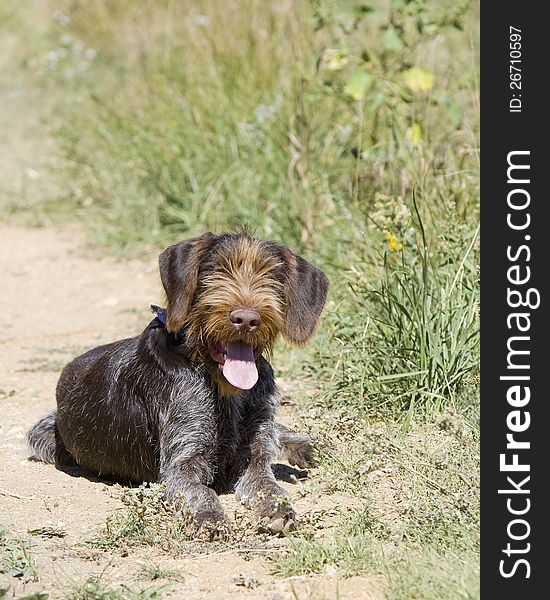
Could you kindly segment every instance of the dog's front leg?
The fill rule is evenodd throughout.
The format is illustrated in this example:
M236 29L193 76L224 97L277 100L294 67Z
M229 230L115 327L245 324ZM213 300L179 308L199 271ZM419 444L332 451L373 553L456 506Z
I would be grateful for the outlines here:
M208 524L213 525L224 520L224 512L218 497L214 490L204 484L210 480L210 469L204 457L200 455L190 457L183 455L173 456L173 452L165 452L164 461L161 457L161 468L158 482L166 484L165 498L169 501L181 502L181 500L188 504L192 512L198 529L202 528Z
M296 529L296 513L290 505L287 492L277 484L270 465L278 451L277 434L274 422L270 420L258 425L252 437L249 449L249 461L235 487L235 494L238 500L253 508L260 520L260 526L274 533L282 533Z

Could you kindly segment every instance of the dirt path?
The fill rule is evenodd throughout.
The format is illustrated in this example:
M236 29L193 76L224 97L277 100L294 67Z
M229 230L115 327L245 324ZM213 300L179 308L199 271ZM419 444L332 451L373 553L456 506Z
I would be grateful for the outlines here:
M40 590L48 591L52 597L65 597L73 586L93 576L107 588L123 583L137 590L152 584L137 580L137 574L142 564L157 565L180 572L182 581L171 581L165 597L222 599L234 597L275 599L300 598L377 598L376 582L363 578L341 579L333 569L319 576L284 579L270 574L269 547L281 546L281 540L267 542L259 553L243 553L238 546L206 556L203 551L183 557L174 556L156 547L102 550L91 548L85 544L102 530L108 516L121 506L119 488L81 477L72 477L48 465L29 461L24 436L27 429L43 414L54 407L54 391L59 371L67 361L86 348L136 333L149 321L148 304L162 301L155 260L118 262L91 254L86 248L84 235L76 230L25 229L13 226L0 225L0 268L2 275L0 294L0 363L3 367L0 392L0 519L11 535L33 540L31 551L37 565L39 582L26 582L12 576L7 583L19 594ZM285 484L294 498L297 510L302 513L353 503L353 498L321 497L317 494L305 494L300 499L295 485ZM45 527L59 527L68 534L63 538L32 537L27 531ZM222 499L230 515L237 509L232 495ZM315 486L314 474L301 486ZM254 581L257 587L243 587L242 582ZM286 415L285 421L292 422L292 416Z

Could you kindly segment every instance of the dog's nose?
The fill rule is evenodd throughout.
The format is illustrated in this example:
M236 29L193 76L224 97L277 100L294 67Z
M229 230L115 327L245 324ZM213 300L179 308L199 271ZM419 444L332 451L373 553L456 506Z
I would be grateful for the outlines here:
M237 309L230 312L229 318L236 330L243 333L255 330L260 326L261 320L260 314L254 310L246 309Z

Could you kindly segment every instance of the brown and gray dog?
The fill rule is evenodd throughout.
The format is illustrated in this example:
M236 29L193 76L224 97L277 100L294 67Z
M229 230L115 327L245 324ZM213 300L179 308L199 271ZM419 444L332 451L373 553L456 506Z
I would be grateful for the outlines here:
M271 463L279 455L302 469L313 464L311 440L274 423L278 397L272 368L266 359L279 332L292 344L302 345L312 336L326 300L328 280L320 270L282 245L241 233L217 235L210 233L172 245L159 256L160 275L167 297L167 310L153 307L157 315L140 335L92 349L66 365L57 384L57 410L42 418L27 434L35 458L62 468L77 465L103 478L132 482L164 482L167 499L183 498L191 507L198 527L225 519L217 493L233 490L239 500L255 509L259 518L287 531L295 527L296 516L272 474Z

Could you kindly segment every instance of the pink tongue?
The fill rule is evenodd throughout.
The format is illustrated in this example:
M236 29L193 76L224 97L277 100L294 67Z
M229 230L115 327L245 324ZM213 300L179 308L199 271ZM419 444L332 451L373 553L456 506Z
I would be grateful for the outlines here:
M227 344L227 353L223 369L223 373L226 379L234 386L241 389L250 389L255 385L258 379L258 373L255 362L254 351L252 347L241 343Z

